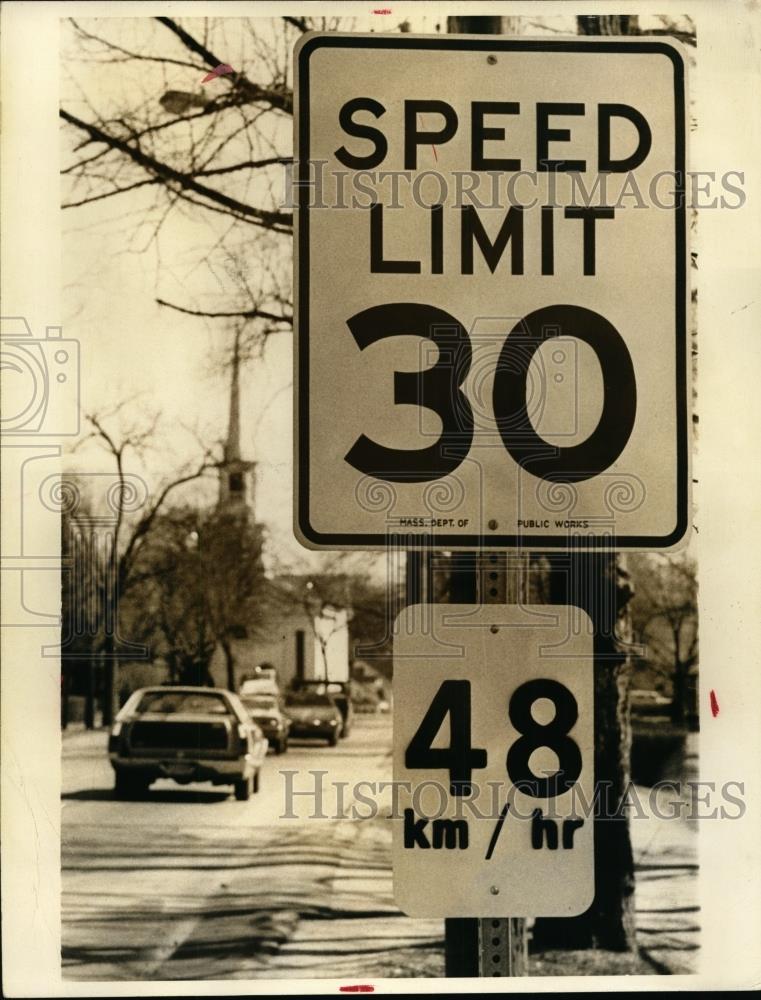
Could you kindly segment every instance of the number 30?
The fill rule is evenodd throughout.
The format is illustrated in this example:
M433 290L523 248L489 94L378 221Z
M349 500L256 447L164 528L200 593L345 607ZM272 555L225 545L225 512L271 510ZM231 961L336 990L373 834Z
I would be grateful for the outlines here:
M612 464L622 452L633 430L636 412L636 382L630 353L617 329L600 314L576 305L552 305L532 312L513 327L502 348L494 378L493 407L497 426L506 450L522 468L541 479L557 482L577 482L593 478ZM422 406L435 412L442 421L442 433L435 443L423 449L392 449L381 445L362 434L346 455L346 461L358 471L384 481L413 483L431 481L452 473L466 457L472 442L474 428L472 409L461 388L470 369L472 353L468 335L458 320L445 311L423 303L389 303L372 307L353 316L346 323L360 349L388 337L414 335L433 341L440 354L434 366L422 372L394 372L394 403ZM531 360L542 343L560 335L574 337L587 343L595 352L602 370L604 389L603 409L597 426L586 440L576 446L558 447L542 439L533 428L527 409L527 384Z

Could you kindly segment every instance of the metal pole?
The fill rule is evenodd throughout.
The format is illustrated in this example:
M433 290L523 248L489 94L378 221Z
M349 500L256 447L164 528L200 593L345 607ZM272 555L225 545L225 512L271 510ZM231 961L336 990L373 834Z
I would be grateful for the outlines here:
M527 975L527 943L526 924L524 919L511 917L500 919L478 919L478 975L483 977ZM522 553L480 552L477 561L477 582L480 604L528 603L528 555Z
M447 977L473 977L519 976L527 974L527 936L524 918L449 918L445 920L445 970ZM480 551L453 553L449 575L449 602L495 604L528 602L528 554ZM406 575L406 603L432 603L435 598L433 553L408 549Z
M525 920L520 918L477 919L449 919L445 921L446 976L474 976L485 977L527 975L527 940ZM487 552L456 553L453 558L454 567L450 579L450 602L494 604L527 602L528 594L528 555L521 553ZM457 17L448 18L449 33L500 34L516 29L513 20L499 16Z

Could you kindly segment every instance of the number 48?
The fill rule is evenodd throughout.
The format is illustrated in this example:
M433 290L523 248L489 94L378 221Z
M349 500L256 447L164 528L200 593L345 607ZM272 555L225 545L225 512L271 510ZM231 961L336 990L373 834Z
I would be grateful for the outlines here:
M558 681L543 678L528 681L519 686L511 696L508 707L509 720L520 735L509 747L506 757L506 770L511 781L523 792L537 798L547 798L561 795L573 786L580 776L582 764L581 754L575 741L568 735L578 719L578 705L572 692ZM408 769L449 770L450 794L457 796L469 794L473 770L486 768L488 752L482 748L473 748L471 741L471 683L467 680L447 680L441 684L405 752L405 764ZM557 755L558 769L551 775L537 776L531 769L529 762L531 755L541 747L547 747ZM532 715L532 706L540 699L549 699L556 712L550 722L541 725ZM450 741L448 747L435 749L432 745L448 714L450 721Z

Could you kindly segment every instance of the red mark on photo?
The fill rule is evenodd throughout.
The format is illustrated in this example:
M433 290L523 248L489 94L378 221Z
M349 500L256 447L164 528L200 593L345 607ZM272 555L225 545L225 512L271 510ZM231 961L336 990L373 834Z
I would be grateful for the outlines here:
M436 162L438 159L437 153L435 145L430 145L433 152ZM425 128L425 122L422 114L418 114L421 123L423 128Z
M389 15L392 13L391 9L374 9L372 14L381 15Z
M356 993L361 993L374 992L374 986L370 985L349 985L345 986L339 986L339 992Z
M710 705L713 717L716 717L719 713L719 706L717 698L714 690L710 690Z
M206 83L217 77L234 72L233 68L229 65L225 64L220 64L211 71L202 79L201 83Z

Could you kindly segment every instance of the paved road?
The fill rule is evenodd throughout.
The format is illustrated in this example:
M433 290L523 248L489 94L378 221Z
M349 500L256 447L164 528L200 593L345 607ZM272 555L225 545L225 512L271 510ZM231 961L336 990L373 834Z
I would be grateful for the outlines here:
M62 860L63 870L63 975L70 980L229 979L332 977L355 983L381 976L443 976L442 921L408 919L393 905L390 866L390 822L381 815L364 823L336 819L342 810L366 818L367 810L351 793L357 781L390 781L390 719L360 716L351 736L336 748L296 742L285 756L266 759L261 791L245 803L235 801L230 790L203 785L178 786L169 781L156 782L142 802L116 802L103 732L65 735L64 743ZM695 825L657 819L652 815L631 821L637 872L637 922L639 942L656 971L694 972L699 933ZM287 803L288 781L295 790L311 792ZM389 793L377 797L382 811L390 805ZM314 782L323 790L318 809Z
M156 781L143 801L119 802L112 797L113 776L105 754L105 733L82 733L64 737L62 864L63 868L63 957L66 979L223 979L328 976L443 974L441 921L412 921L393 906L389 865L390 823L382 818L356 824L336 819L340 811L368 813L351 794L356 782L390 780L391 723L387 718L359 717L351 735L336 748L295 741L286 756L268 756L259 793L243 804L224 788ZM289 810L286 794L289 781L295 790L311 794L294 797Z
M62 791L64 825L109 824L134 827L160 825L231 827L264 826L289 819L286 797L289 787L298 793L292 800L292 812L301 819L308 819L318 805L316 795L321 795L322 811L327 817L335 815L343 797L345 807L351 803L350 788L360 780L377 781L390 778L391 722L385 717L359 717L349 737L333 749L321 741L292 740L287 754L280 756L268 755L261 776L261 790L247 802L236 802L229 787L198 783L181 786L168 779L155 781L142 801L116 801L113 794L113 772L106 753L107 734L81 732L64 738L64 763ZM334 788L336 782L349 783L342 793ZM329 772L321 777L310 772Z

